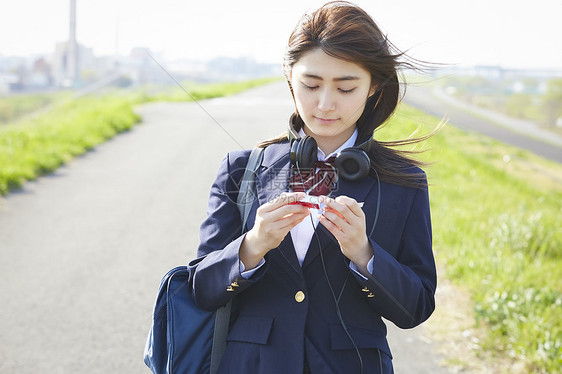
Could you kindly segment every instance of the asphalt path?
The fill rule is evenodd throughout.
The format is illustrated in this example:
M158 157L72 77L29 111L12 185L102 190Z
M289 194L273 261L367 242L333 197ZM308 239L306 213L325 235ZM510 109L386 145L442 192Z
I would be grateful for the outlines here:
M409 85L406 91L405 102L422 110L426 113L446 120L452 125L463 130L482 134L503 142L532 152L547 159L562 163L562 137L542 129L527 121L507 117L499 113L469 105L450 97L442 92L423 85Z
M244 92L236 96L193 103L151 103L136 109L143 118L143 123L76 159L50 175L26 184L22 190L10 194L0 202L0 373L148 373L142 358L154 300L161 277L172 267L186 263L195 256L199 225L205 216L208 193L220 161L227 151L251 147L259 140L283 133L293 107L285 83L277 83ZM442 358L434 353L434 345L424 332L423 325L413 330L400 330L389 324L396 373L443 373L448 371L436 364Z

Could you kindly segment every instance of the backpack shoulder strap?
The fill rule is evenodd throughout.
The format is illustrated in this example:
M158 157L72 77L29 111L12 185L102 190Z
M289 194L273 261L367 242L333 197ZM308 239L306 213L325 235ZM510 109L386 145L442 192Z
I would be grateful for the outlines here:
M261 165L263 158L263 154L264 148L255 148L251 152L240 186L237 202L242 220L242 226L241 230L244 234L247 221L251 207L257 196L255 188L255 178L258 170ZM226 305L220 308L216 311L210 367L210 374L215 374L218 369L220 362L226 348L226 340L229 327L231 307L232 302L230 300Z
M251 153L241 182L237 202L242 220L242 233L244 233L249 213L253 203L257 197L257 193L255 188L257 171L262 164L264 148L254 148Z

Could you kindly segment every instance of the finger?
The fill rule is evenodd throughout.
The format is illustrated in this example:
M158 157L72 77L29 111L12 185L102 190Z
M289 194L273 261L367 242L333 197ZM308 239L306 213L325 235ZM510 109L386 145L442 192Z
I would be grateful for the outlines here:
M332 222L327 218L321 215L319 215L319 222L327 228L338 241L338 242L341 240L343 233L339 227Z
M347 229L350 225L348 221L339 213L328 208L324 210L322 215L326 218L331 222L336 225L339 229L343 231Z
M300 222L308 217L306 215L302 215L299 217L291 217L285 220L280 221L271 223L263 224L263 221L259 226L257 230L257 241L265 244L269 249L277 247L284 239L290 230Z
M308 213L304 214L296 214L289 216L277 221L272 223L272 230L276 230L278 232L282 232L285 234L295 226L301 222L309 217Z
M269 201L265 203L258 208L257 213L261 215L261 214L273 212L282 206L287 205L291 198L283 194L275 199Z
M353 217L354 219L355 215L349 208L349 207L340 201L324 196L323 197L322 195L321 200L328 209L338 212L345 220L350 221Z
M272 211L266 213L270 216L266 218L273 222L284 218L291 215L300 214L309 215L309 209L301 205L284 205Z
M340 203L344 204L355 216L360 217L364 215L364 213L359 203L354 199L350 197L342 195L343 196L338 196L335 200Z
M339 196L335 199L330 198L326 196L320 197L325 201L325 205L337 210L349 221L355 220L353 217L364 218L364 213L359 203L354 199L343 195Z
M293 192L289 193L283 193L277 198L273 200L262 205L262 206L266 212L272 211L284 205L286 205L292 202L298 201L303 198L304 198L305 194L304 192Z

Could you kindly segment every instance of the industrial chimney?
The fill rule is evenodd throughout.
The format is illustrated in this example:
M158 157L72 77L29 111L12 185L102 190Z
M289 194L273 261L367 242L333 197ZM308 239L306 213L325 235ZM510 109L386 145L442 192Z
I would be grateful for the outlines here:
M76 85L76 81L78 70L78 50L76 38L76 0L70 0L70 20L69 35L67 51L66 72L66 79L65 85L72 86Z

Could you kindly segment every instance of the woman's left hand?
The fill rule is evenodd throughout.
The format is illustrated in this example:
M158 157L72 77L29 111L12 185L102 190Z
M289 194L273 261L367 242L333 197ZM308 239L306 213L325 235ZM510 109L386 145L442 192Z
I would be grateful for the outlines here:
M366 275L367 271L367 264L373 255L373 249L367 238L366 231L366 221L364 213L359 204L355 199L345 196L340 196L335 199L330 198L326 196L320 196L319 201L325 204L322 215L319 216L319 222L323 224L336 238L341 248L342 253L356 265L361 273Z

